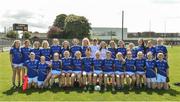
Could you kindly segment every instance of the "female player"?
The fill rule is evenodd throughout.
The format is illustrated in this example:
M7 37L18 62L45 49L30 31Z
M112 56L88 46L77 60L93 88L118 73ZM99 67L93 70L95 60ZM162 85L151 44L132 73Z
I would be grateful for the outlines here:
M95 54L96 58L94 58L93 63L94 70L93 71L93 82L94 86L98 84L101 86L102 85L103 77L103 73L102 69L103 61L100 57L100 53L98 50Z
M33 44L33 49L32 47L31 52L34 52L35 54L35 58L36 60L40 60L40 42L39 41L35 41Z
M129 43L127 50L127 51L131 51L133 59L134 58L138 57L137 56L137 49L135 47L134 43Z
M163 39L162 38L158 38L157 40L157 44L155 48L156 48L156 58L158 53L163 53L164 54L164 58L166 61L168 57L168 53L167 49L163 44Z
M153 45L151 40L150 39L147 43L146 52L146 57L148 52L152 52L153 56L154 59L156 56L156 50L154 46Z
M156 61L157 71L157 85L158 89L162 89L162 88L166 90L170 89L169 88L168 83L166 81L167 77L169 77L169 66L166 60L164 60L164 56L163 53L158 53L157 58L158 56L158 60Z
M112 40L109 42L110 48L107 49L111 52L112 55L111 55L114 60L116 57L117 50L116 49L116 43Z
M139 51L137 54L136 63L135 61L136 73L136 84L137 88L142 88L142 84L143 82L145 86L146 85L146 81L145 70L145 61L143 52Z
M13 73L12 78L12 86L13 84L12 88L15 89L17 87L15 83L16 79L16 72L17 74L18 79L17 77L18 80L18 88L20 85L20 81L21 77L20 76L20 70L21 72L20 68L22 67L21 61L22 63L22 58L20 46L21 42L20 40L15 40L12 45L11 49L10 50L10 61L12 68Z
M40 61L38 65L38 88L42 88L40 89L44 88L45 83L44 82L44 81L46 78L48 74L48 68L49 68L47 63L46 62L46 57L45 56L41 56L40 59Z
M94 39L91 41L92 43L91 47L90 45L91 51L91 57L94 58L95 58L95 54L97 50L98 52L99 48L98 41L97 39Z
M146 48L144 40L141 38L138 40L138 43L137 52L141 51L141 53L142 51L144 55L146 51Z
M124 87L124 76L125 78L124 67L125 61L123 57L122 53L118 52L116 55L116 59L114 60L114 64L116 79L117 89L123 89Z
M82 57L85 57L86 56L85 52L86 54L86 49L90 46L90 42L88 38L84 38L82 41Z
M120 40L119 39L118 44L117 52L121 52L124 58L126 57L126 53L128 51L126 50L124 41Z
M65 57L64 56L64 52L66 51L69 51L70 53L70 46L68 41L66 40L62 43L61 54L61 58Z
M53 43L50 48L51 50L51 56L53 59L54 53L58 53L60 56L61 52L61 46L59 44L59 40L55 38L52 40L52 44Z
M134 85L136 80L135 73L135 61L132 57L132 54L129 50L127 53L126 64L125 62L125 67L126 81L128 85L130 90L132 89Z
M47 64L50 64L50 60L51 52L48 41L46 40L45 39L42 43L42 49L41 47L40 52L41 56L44 56Z
M35 59L35 53L33 52L31 52L29 56L30 58L30 60L27 60L24 64L25 67L26 65L28 80L28 88L32 88L30 87L33 86L36 88L37 88L37 74L38 76L37 71L38 71L37 68L38 70L38 65L39 61Z
M156 62L153 58L152 52L148 52L147 54L146 65L146 73L147 87L150 88L155 89L156 87Z
M85 53L86 55L87 56L83 58L83 73L85 72L85 74L83 74L83 79L83 84L87 86L90 91L91 87L88 87L92 85L92 80L93 66L92 67L93 63L93 58L91 56L91 49L89 48L87 48Z
M70 52L69 51L65 51L64 53L64 57L60 60L62 60L62 67L61 82L61 86L65 88L66 87L72 87L74 84L74 76L72 76L72 69L73 71L72 64L72 58L70 56Z
M24 42L24 46L21 48L22 60L22 64L24 64L28 59L29 61L29 55L31 50L30 45L30 41L29 40L25 40ZM25 73L25 66L23 66L22 69L22 78L24 77ZM22 79L22 80L23 80L24 79Z
M111 57L111 53L112 52L108 51L106 53L106 59L103 60L103 66L104 80L104 91L108 90L107 89L107 85L110 85L111 83L112 87L112 91L115 91L115 87L114 89L115 84L115 80L114 67L113 69L114 62L113 64L114 61Z
M72 40L73 46L71 46L70 50L72 58L73 56L74 58L76 51L80 51L81 53L82 50L80 45L78 45L79 41L79 40L75 38Z
M108 51L106 42L102 41L101 41L99 49L100 53L100 58L102 59L106 59L106 52Z

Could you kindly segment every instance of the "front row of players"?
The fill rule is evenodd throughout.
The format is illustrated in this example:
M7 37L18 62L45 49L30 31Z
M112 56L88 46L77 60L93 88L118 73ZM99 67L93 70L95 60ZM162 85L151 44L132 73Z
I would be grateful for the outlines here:
M154 88L163 89L167 89L169 88L168 84L166 80L168 77L168 66L167 62L163 59L164 55L161 53L158 54L158 60L154 60L151 52L147 53L147 58L145 59L142 52L138 52L138 57L135 59L132 58L132 53L127 51L127 57L128 58L124 59L122 53L117 53L116 59L111 59L111 52L107 51L105 60L100 59L100 53L96 51L96 58L94 59L90 57L91 53L91 49L86 49L86 57L81 58L81 52L77 51L74 58L69 57L70 53L67 51L64 52L64 58L59 59L59 54L55 53L52 61L46 62L44 55L40 57L40 62L35 59L35 55L32 51L30 54L30 59L24 64L27 68L27 74L29 78L28 81L28 85L29 89L32 86L42 88L47 87L51 88L57 77L59 81L59 87L72 87L78 83L78 86L87 89L92 89L92 87L97 85L104 86L103 90L107 90L108 85L112 86L112 92L116 89L123 89L126 83L130 90L135 86L140 89L143 85L149 88L156 89Z

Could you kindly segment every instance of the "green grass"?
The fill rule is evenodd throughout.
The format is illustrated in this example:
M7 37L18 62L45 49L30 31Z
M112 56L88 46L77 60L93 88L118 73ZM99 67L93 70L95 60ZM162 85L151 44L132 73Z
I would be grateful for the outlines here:
M50 90L42 90L34 89L28 90L24 93L21 89L13 90L11 90L11 75L12 73L9 61L9 56L7 52L0 53L0 99L1 101L5 100L10 101L15 101L20 100L18 101L23 101L27 100L32 101L36 100L37 101L41 100L48 101L56 100L59 101L110 101L126 101L124 100L131 101L142 101L140 100L149 101L171 101L175 100L176 101L180 101L180 87L172 85L174 84L172 83L179 82L180 82L180 47L174 47L168 49L169 53L169 57L170 75L170 79L171 89L167 91L163 90L144 90L146 89L127 91L126 89L115 93L111 93L111 91L105 92L86 92L79 90L72 89L74 90L68 92L61 89L57 88L56 87Z

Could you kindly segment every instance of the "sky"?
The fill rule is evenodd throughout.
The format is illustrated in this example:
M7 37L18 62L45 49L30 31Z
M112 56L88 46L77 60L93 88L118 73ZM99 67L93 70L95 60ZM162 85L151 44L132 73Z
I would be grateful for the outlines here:
M128 32L141 32L145 31L164 32L180 32L180 0L2 0L0 6L0 32L4 32L4 27L11 27L13 23L24 23L29 25L29 31L47 32L49 27L52 26L54 20L58 14L74 14L86 17L90 22L92 27L121 27L121 20L122 16L121 15L123 9L124 11L124 27L128 28Z

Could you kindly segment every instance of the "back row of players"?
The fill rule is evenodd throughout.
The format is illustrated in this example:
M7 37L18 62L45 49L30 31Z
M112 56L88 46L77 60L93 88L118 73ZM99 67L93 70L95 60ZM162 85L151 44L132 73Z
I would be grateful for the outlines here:
M85 89L93 88L89 86L96 85L103 85L105 90L107 90L107 85L112 85L112 90L124 88L125 82L129 87L130 90L135 86L139 88L143 85L147 86L149 88L168 89L169 87L167 81L168 75L169 77L167 58L167 50L163 43L163 39L159 38L157 40L157 44L155 47L150 40L148 41L146 47L143 39L138 39L138 45L136 48L133 43L129 43L128 47L126 49L124 42L120 40L117 47L115 42L111 40L109 43L109 47L107 49L107 44L102 40L99 45L97 39L93 39L91 43L87 37L82 40L82 46L78 45L79 41L77 38L72 40L73 45L70 47L69 41L64 41L60 47L58 39L53 39L53 44L49 47L48 41L44 40L40 48L40 42L36 41L33 44L33 48L30 48L30 41L25 39L24 43L24 47L20 47L21 43L19 40L15 40L10 51L10 60L12 67L13 72L12 79L13 88L17 87L15 83L17 73L18 86L20 86L21 74L22 71L22 79L25 74L25 69L27 69L28 83L29 88L32 86L41 88L46 87L50 87L54 84L55 78L59 78L59 87L72 87L76 84L73 83L79 83L79 87L84 87Z

